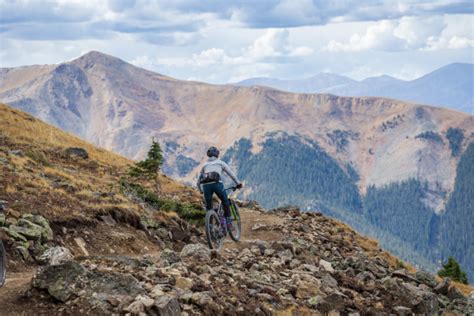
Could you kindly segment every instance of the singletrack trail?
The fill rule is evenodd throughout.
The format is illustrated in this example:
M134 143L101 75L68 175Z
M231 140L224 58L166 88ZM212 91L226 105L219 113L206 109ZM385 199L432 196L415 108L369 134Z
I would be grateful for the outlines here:
M29 285L34 274L34 270L29 270L24 272L16 272L8 273L6 281L4 286L0 288L0 315L31 315L36 313L34 310L25 308L25 306L20 300L22 296L26 291L29 287Z

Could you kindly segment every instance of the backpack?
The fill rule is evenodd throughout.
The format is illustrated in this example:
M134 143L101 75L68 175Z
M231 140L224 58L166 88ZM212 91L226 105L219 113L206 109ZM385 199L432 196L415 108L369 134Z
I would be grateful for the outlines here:
M211 172L202 174L200 179L200 183L203 184L215 182L219 182L220 180L220 174L217 172Z

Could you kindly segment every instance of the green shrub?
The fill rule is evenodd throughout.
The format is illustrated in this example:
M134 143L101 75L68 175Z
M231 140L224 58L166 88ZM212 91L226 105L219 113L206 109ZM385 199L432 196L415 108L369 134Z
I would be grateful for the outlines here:
M139 177L143 176L149 179L152 179L156 177L160 168L163 163L163 158L162 151L159 144L152 138L152 144L150 149L147 154L147 158L146 159L136 163L134 166L130 167L129 174L133 177Z
M193 203L176 201L175 199L160 197L149 190L138 184L122 181L121 185L123 190L134 195L136 197L149 205L155 209L161 211L169 212L172 211L177 213L182 218L196 224L203 224L206 212L202 208L201 206Z
M461 270L459 263L451 256L450 256L447 263L443 264L443 268L437 273L441 277L449 277L453 280L464 284L468 284L468 280L467 276L465 272Z

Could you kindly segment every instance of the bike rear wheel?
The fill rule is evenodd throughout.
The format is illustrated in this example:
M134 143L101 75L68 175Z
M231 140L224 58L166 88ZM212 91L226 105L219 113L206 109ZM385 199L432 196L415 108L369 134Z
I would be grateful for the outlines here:
M235 202L235 201L231 200L230 203L231 212L232 222L233 229L229 230L229 234L232 239L236 242L240 241L241 233L241 220L240 213L238 207Z
M206 236L208 245L210 249L220 250L224 244L225 234L223 234L221 226L221 222L217 213L213 210L209 210L206 214L205 220Z
M4 284L6 279L6 252L2 241L0 239L0 286L1 288Z

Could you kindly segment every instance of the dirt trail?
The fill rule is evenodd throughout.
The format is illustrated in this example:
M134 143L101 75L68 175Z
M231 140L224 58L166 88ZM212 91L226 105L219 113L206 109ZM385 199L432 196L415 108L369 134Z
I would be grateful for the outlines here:
M248 243L256 240L271 241L279 240L281 237L281 232L272 231L266 230L251 230L256 225L263 225L270 226L274 225L283 224L284 219L271 214L267 214L253 210L248 209L244 208L240 208L240 210L242 221L242 234L240 242L238 243L233 242L230 238L227 238L223 249L231 249L235 248L240 249L244 248Z
M19 301L21 299L22 295L28 288L32 278L34 274L34 270L28 270L30 271L11 273L7 274L7 278L4 287L0 288L0 315L26 315L30 314Z

